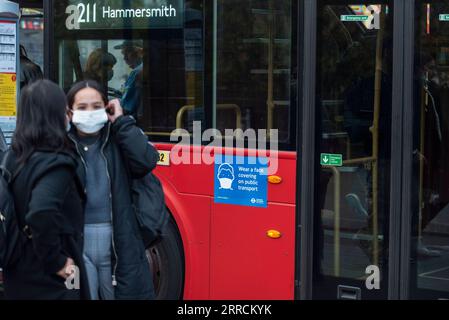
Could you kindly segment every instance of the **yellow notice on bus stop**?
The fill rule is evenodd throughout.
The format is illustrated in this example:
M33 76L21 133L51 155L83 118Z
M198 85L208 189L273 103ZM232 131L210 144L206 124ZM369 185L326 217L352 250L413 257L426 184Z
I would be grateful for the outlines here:
M16 74L0 74L0 117L12 117L16 116Z

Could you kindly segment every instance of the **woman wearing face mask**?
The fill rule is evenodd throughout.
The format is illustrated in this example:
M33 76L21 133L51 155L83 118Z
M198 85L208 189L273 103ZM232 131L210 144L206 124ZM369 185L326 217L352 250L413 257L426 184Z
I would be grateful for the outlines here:
M72 141L84 166L85 182L87 201L85 209L85 232L84 255L92 299L154 299L152 275L138 227L131 199L130 185L132 178L141 178L150 172L157 165L158 153L141 130L137 127L134 118L125 116L118 100L108 102L99 84L93 81L82 81L73 86L67 96L73 126L68 136Z
M84 193L81 181L75 174L79 163L66 134L66 128L68 121L66 114L67 102L64 92L55 84L47 80L39 80L22 89L17 118L17 125L10 150L3 155L1 160L14 178L10 185L15 204L15 209L20 233L19 240L14 248L16 255L4 269L4 280L5 298L10 299L89 299L89 292L82 254L83 246L83 205Z

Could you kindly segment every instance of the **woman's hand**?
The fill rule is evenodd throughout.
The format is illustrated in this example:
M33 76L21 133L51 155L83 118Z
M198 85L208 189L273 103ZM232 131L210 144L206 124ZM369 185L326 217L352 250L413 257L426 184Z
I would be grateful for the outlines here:
M65 279L67 279L72 273L74 269L72 268L71 267L71 266L75 266L74 260L70 258L67 258L65 266L59 271L58 270L57 275Z
M123 109L120 104L120 102L118 99L114 99L110 101L106 107L106 111L108 116L109 121L113 124L116 120L118 118L124 114Z

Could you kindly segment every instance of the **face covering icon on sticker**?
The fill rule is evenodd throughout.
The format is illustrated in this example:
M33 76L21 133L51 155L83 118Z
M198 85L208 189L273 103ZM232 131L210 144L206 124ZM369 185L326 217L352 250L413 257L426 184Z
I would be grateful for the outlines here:
M229 164L228 163L224 163L219 166L218 171L217 177L219 181L220 185L220 189L234 190L232 188L232 184L235 178L234 175L234 171L233 167Z

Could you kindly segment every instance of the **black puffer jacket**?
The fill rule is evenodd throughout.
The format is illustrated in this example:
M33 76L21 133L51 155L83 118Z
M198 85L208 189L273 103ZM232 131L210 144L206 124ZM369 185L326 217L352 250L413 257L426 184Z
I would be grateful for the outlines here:
M145 250L138 226L131 197L130 184L133 178L141 178L155 168L158 160L158 152L148 141L147 136L137 127L134 119L130 116L121 116L113 124L109 123L102 131L101 139L102 143L101 151L106 159L111 186L112 215L113 231L113 250L112 255L113 277L116 281L115 294L115 299L154 299L154 292L151 269L147 260ZM84 152L79 144L76 129L72 128L69 137L74 143L82 162L86 163L83 158ZM85 177L85 169L78 173Z
M83 210L84 196L81 182L75 174L78 166L76 156L67 153L57 153L38 149L39 152L29 159L12 185L17 217L21 226L29 226L33 238L26 241L22 248L19 260L15 265L8 266L4 272L5 295L7 299L52 299L89 299L89 293L83 258L82 259L84 214ZM65 284L65 280L55 273L64 267L67 257L73 258L80 271L80 289L68 289ZM16 160L14 154L8 163L14 164Z

